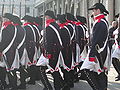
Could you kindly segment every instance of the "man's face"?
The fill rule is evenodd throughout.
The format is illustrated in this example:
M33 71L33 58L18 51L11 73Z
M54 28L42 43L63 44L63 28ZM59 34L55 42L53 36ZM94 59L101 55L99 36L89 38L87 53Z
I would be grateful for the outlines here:
M100 14L100 10L98 9L93 9L93 15L95 16L99 14Z
M45 20L48 20L50 18L47 14L45 17Z
M9 19L5 18L3 18L3 22L11 21Z

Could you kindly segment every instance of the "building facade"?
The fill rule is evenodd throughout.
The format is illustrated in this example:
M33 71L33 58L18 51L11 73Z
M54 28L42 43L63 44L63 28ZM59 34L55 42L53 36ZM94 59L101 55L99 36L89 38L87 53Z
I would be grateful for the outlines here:
M35 14L34 4L35 0L0 0L0 15L3 15L5 13L12 13L17 15L21 17L23 17L25 15L30 15L34 16Z
M41 16L39 15L44 14L44 11L48 9L51 10L55 11L55 14L63 14L67 12L73 13L75 15L79 15L87 17L89 17L91 13L87 11L89 10L86 10L94 4L99 2L103 3L109 12L110 13L108 17L107 18L109 22L109 23L113 20L114 20L115 13L116 14L120 12L120 6L119 8L120 2L120 0L35 0L35 9L36 7L37 16Z

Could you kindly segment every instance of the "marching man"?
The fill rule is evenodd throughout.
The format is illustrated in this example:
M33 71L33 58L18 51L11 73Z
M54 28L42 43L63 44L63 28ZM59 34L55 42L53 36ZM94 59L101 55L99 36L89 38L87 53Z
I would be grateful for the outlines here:
M103 14L108 14L110 13L106 10L104 5L100 3L96 3L96 4L92 6L92 7L88 9L93 11L93 13L95 21L93 25L92 32L92 38L91 42L90 51L89 51L87 56L82 66L81 65L81 70L83 70L85 74L87 79L86 79L90 85L93 89L94 90L107 90L107 78L106 74L105 74L108 69L107 66L108 68L108 56L109 52L107 43L108 39L108 23L106 19L105 20L105 15Z

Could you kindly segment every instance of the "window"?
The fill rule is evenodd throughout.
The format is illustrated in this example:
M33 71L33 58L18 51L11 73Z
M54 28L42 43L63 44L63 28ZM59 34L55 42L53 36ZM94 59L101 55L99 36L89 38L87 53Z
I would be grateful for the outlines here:
M26 13L30 13L30 7L26 7Z

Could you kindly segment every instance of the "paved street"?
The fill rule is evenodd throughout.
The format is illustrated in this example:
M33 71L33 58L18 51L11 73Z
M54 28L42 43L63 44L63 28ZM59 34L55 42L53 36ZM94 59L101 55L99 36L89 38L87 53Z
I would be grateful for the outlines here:
M108 90L120 90L120 81L115 82L114 80L117 75L117 74L114 69L112 66L108 75L109 82L108 85L109 85ZM70 90L92 90L90 86L88 85L86 81L81 81L83 80L79 81L79 83L75 83L75 87ZM32 86L28 85L27 87L27 90L42 90L43 86L41 82L40 81L35 83L37 84L35 85L30 85ZM52 84L53 81L51 76L49 74L48 76L50 81L53 87L53 82Z

